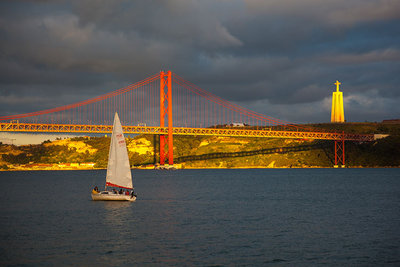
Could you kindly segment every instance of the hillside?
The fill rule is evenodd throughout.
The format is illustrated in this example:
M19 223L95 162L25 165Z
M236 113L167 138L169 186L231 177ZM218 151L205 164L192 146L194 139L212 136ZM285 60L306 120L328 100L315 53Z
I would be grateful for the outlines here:
M205 136L174 136L174 162L181 168L281 168L330 167L334 166L334 147L332 141L325 141L286 139L245 138ZM110 138L104 137L79 137L70 139L60 139L52 142L48 141L38 145L18 146L0 144L0 169L70 169L105 168L107 164L108 151ZM360 143L346 142L346 167L400 167L400 125L387 125L375 123L348 124L328 124L310 125L330 129L334 127L339 131L359 133L371 133L390 134L390 136L370 143ZM147 167L152 168L158 158L158 137L151 135L140 135L133 138L127 138L127 142L131 166L136 167Z

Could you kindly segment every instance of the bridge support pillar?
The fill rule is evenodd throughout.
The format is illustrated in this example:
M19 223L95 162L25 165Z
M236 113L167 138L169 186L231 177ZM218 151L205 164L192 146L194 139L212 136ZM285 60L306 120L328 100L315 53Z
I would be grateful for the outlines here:
M337 168L339 167L339 163L343 169L345 166L345 143L344 139L341 140L335 140L335 163L334 167Z
M172 93L171 70L164 74L163 70L160 74L160 127L165 127L166 123L165 118L167 114L168 131L168 135L160 135L160 165L164 165L167 157L169 165L173 165L173 137L172 133L173 131L172 126L173 128L172 111ZM168 152L165 151L165 147L168 142Z

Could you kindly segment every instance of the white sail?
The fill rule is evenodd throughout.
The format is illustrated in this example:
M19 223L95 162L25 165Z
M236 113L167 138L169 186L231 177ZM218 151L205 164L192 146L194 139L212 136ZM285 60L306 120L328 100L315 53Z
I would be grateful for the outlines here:
M131 189L133 188L132 183L132 179L131 172L125 139L123 134L123 130L117 113L115 113L113 128L110 147L108 162L106 181L106 186L121 187L119 188Z

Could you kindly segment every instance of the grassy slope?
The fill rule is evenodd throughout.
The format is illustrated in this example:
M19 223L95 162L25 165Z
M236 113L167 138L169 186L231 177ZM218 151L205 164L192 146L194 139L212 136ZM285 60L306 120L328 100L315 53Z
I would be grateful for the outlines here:
M333 165L334 157L333 142L320 142L309 140L281 139L247 138L192 136L174 136L174 153L175 163L180 162L184 168L207 168L262 167L329 167ZM30 162L39 163L80 162L96 162L96 167L105 168L107 163L108 151L110 139L105 137L93 138L72 138L69 142L45 142L39 145L21 146L0 145L0 168L4 168L8 164L25 164ZM400 166L400 125L386 125L378 123L347 123L345 124L327 124L309 125L332 130L359 133L390 133L391 136L374 142L361 144L346 142L346 165L350 167L355 166L365 167L392 166ZM153 164L158 155L158 142L157 137L150 135L143 135L127 139L131 164L135 166ZM195 155L207 155L219 153L227 153L249 151L256 151L274 148L281 148L285 149L307 145L321 145L310 150L285 153L272 153L247 156L239 155L217 158L209 158L202 160L179 161L180 157Z

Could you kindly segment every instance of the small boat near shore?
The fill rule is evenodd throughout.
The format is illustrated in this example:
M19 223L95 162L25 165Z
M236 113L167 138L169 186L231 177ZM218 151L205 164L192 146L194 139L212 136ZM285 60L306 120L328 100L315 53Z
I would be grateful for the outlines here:
M154 169L159 170L176 170L176 167L173 165L167 165L169 164L162 165L156 164L156 167L155 165Z
M126 144L121 123L117 113L115 113L109 153L107 171L105 189L104 191L99 191L96 186L92 191L91 196L93 201L128 201L132 202L136 200L136 196L133 190L132 176Z

